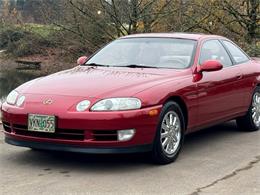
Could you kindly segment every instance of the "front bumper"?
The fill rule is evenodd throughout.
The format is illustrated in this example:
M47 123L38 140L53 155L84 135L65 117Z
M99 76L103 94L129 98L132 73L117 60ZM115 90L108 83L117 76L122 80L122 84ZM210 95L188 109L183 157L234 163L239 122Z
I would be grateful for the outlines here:
M156 133L156 129L160 115L152 116L149 115L149 111L156 109L160 112L162 105L137 110L113 112L88 112L80 113L55 110L26 109L16 108L6 104L2 104L2 118L5 131L4 131L7 143L15 145L42 149L70 151L92 153L123 153L139 151L141 152L149 150L153 142ZM28 113L54 115L57 117L57 126L56 124L57 133L53 134L44 133L30 132L27 129ZM117 141L117 139L111 139L113 132L126 129L135 129L136 132L132 139L127 141ZM102 135L103 135L102 139L98 139Z

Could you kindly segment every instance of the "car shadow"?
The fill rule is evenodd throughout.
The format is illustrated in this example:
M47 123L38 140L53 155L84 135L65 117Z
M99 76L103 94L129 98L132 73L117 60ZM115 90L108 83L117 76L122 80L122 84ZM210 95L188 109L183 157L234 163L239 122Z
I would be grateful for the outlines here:
M14 150L9 158L10 163L14 163L18 166L28 164L32 167L34 166L39 168L39 165L42 170L48 171L53 170L59 170L65 174L68 172L73 170L79 172L108 172L108 173L120 171L121 172L128 172L132 170L138 171L139 169L150 168L157 166L151 162L150 155L146 153L132 154L108 155L93 155L77 153L62 152L44 151L40 151L28 149L20 149L18 150ZM228 122L213 127L202 130L198 132L187 135L185 139L183 150L180 155L176 162L170 165L178 164L190 158L194 155L195 152L202 153L203 148L209 147L212 141L216 144L217 143L221 144L222 139L228 137L232 138L234 136L239 135L244 132L238 131L238 130L234 122Z

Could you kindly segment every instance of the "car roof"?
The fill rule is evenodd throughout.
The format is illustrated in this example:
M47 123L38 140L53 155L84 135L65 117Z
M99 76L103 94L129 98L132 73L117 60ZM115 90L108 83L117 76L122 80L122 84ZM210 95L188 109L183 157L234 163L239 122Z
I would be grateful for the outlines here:
M186 39L197 40L207 38L224 38L224 37L216 35L199 34L191 33L143 33L141 34L135 34L129 35L122 37L121 38L121 39L130 38L163 38L177 38Z

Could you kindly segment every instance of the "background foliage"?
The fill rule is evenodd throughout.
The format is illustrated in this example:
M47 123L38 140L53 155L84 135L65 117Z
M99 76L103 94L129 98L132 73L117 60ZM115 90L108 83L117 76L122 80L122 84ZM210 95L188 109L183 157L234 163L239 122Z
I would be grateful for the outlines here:
M156 32L191 32L223 35L236 42L252 56L260 56L260 0L40 0L36 1L32 0L0 0L0 49L5 49L13 55L18 56L37 54L44 54L50 48L61 49L61 55L68 56L79 56L82 54L90 54L106 43L120 36L137 33Z

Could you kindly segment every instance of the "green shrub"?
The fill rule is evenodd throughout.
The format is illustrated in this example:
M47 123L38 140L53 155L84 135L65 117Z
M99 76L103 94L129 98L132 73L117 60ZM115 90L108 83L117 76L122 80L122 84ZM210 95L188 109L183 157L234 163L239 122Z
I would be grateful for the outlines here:
M21 40L15 42L11 42L8 46L7 48L7 52L15 56L19 57L26 56L34 54L38 54L41 53L39 49L36 48L34 44L30 41L25 39L21 39Z
M260 57L260 43L258 44L248 45L246 49L247 53L252 57Z
M37 32L33 31L29 31L29 30L23 27L11 26L7 26L9 27L2 28L0 31L0 49L5 49L10 54L16 57L20 57L35 54L45 54L45 52L46 48L55 46L55 41L53 41L53 35L51 34L50 33L47 37L45 33L42 37L38 30Z
M20 40L24 38L25 36L25 32L24 32L20 30L8 28L7 29L1 30L0 33L0 47L1 49L5 49L7 48L9 43L11 42L15 42Z

